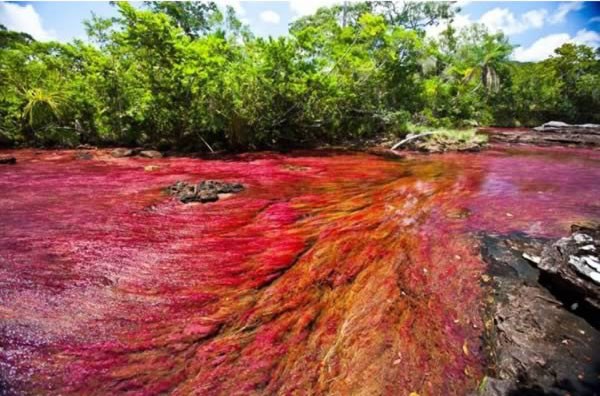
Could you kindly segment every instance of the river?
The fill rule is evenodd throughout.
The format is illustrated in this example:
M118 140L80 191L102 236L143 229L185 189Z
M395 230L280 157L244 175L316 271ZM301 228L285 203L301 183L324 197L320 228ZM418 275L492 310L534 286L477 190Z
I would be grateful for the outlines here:
M360 153L312 152L247 154L212 160L174 157L160 159L112 158L107 150L91 151L91 159L76 151L13 150L0 152L17 156L17 165L0 165L0 394L35 394L204 394L243 395L254 394L381 394L462 395L475 388L484 375L485 361L481 347L483 294L479 281L486 268L480 256L478 235L483 232L523 232L539 236L563 236L574 221L600 217L600 152L586 149L497 147L480 153L409 155L397 161ZM241 182L245 191L210 204L182 204L163 191L177 180L197 182L206 179Z

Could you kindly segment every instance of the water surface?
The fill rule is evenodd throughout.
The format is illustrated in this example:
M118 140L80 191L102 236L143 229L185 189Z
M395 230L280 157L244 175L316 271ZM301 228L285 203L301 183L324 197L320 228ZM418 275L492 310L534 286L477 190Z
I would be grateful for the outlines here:
M463 394L476 387L483 374L480 276L485 269L479 254L478 233L524 231L534 235L557 236L567 232L571 222L600 217L600 152L582 149L498 148L481 153L410 156L402 160L388 160L370 155L309 152L290 154L253 154L218 160L115 158L99 150L87 161L74 151L13 150L19 164L0 168L0 389L17 394L113 394L126 391L135 394L360 394ZM163 189L176 180L196 181L214 179L244 183L246 191L215 203L183 205L165 194Z

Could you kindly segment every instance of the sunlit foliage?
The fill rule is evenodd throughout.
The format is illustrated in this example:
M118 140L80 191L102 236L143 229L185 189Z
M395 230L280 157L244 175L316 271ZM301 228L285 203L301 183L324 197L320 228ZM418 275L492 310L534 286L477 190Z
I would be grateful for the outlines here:
M550 60L525 65L509 60L513 48L502 34L491 34L481 25L458 31L450 25L437 39L425 35L425 28L452 20L456 9L448 3L409 3L379 2L351 3L325 8L291 23L289 36L277 38L256 38L230 7L223 11L213 3L148 3L138 7L118 1L119 17L107 19L92 17L86 24L90 43L76 41L68 44L35 42L30 36L0 28L0 144L68 145L82 143L140 145L191 150L220 149L258 149L303 146L368 137L382 133L402 135L414 124L436 127L487 125L533 125L553 119L571 122L600 122L600 70L598 54L588 47L564 44Z

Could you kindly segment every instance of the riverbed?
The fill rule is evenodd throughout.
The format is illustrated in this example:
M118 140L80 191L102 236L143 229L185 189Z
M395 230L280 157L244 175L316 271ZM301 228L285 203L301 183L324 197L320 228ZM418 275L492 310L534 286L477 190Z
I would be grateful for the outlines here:
M520 232L536 236L559 237L576 221L600 218L600 151L566 148L496 147L479 153L413 154L394 160L361 153L310 151L287 154L263 153L208 159L173 157L159 159L114 158L105 150L76 151L13 150L0 153L17 156L17 165L0 165L0 394L111 394L128 391L137 394L380 394L463 395L476 388L484 375L486 362L482 347L483 272L478 234ZM213 203L182 204L164 191L177 180L196 182L207 179L243 183L244 191Z

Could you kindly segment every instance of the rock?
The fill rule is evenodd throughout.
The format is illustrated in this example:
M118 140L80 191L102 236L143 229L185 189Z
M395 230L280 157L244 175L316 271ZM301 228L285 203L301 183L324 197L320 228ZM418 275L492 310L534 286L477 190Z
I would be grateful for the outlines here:
M201 190L196 193L197 200L203 203L210 202L214 202L218 200L219 198L218 193L214 190Z
M555 244L554 240L535 238L519 233L506 235L484 235L482 239L482 256L488 264L488 272L493 280L482 285L488 297L484 311L484 350L489 364L486 377L479 388L478 395L556 395L560 394L593 395L600 383L596 368L600 366L600 356L596 353L600 340L600 332L593 316L583 315L581 307L571 310L571 301L557 294L544 283L544 272L528 262L532 258L540 258L540 262L546 258L544 250ZM579 237L580 242L587 243L588 238Z
M502 128L484 128L479 131L488 134L490 142L521 144L528 144L540 146L579 146L596 147L600 146L600 125L592 124L573 125L557 122L552 122L532 129Z
M160 166L156 165L149 165L144 167L144 171L149 172L155 171L160 169Z
M81 150L97 150L97 147L89 144L81 144L77 146L76 149Z
M600 125L588 123L584 124L569 124L562 122L555 121L551 121L533 129L539 132L546 132L551 133L556 132L564 134L571 134L575 133L586 134L596 134L600 133Z
M569 127L572 125L563 122L557 121L551 121L533 129L540 131L551 129L564 128Z
M600 225L573 225L571 235L546 246L542 253L538 268L548 275L548 280L553 283L560 289L579 296L594 307L600 309Z
M131 149L125 148L116 148L118 149L114 149L111 153L112 156L116 158L128 157L133 155L134 153L135 152Z
M0 164L16 164L16 158L12 156L4 156L0 157Z
M242 191L244 188L242 184L238 183L228 183L217 181L209 180L200 182L197 186L197 191L215 191L219 194L226 193L236 193Z
M163 155L158 151L152 150L143 150L139 152L139 156L146 158L156 159L161 158L162 158Z
M242 191L245 187L239 183L231 183L209 180L205 180L195 185L182 181L178 181L168 188L170 194L177 197L182 203L199 202L204 203L218 201L221 195L237 193Z
M75 156L76 159L81 160L92 160L93 158L93 157L92 153L83 151L85 152L77 152Z
M495 378L485 377L480 386L476 395L481 396L503 396L509 394L512 385L511 381L507 380L500 380Z
M536 265L540 263L541 259L539 256L534 256L527 253L524 253L522 254L523 258L524 258L529 261L536 264Z

